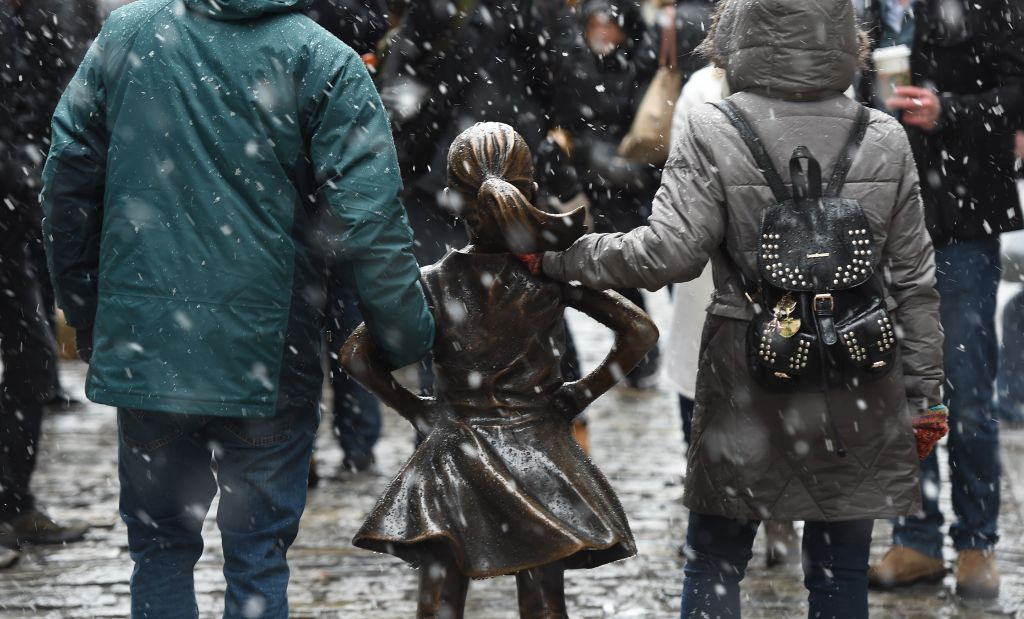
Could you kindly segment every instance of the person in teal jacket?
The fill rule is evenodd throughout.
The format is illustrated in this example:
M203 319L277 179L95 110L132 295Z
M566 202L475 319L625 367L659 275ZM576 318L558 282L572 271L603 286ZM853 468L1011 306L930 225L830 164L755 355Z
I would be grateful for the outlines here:
M321 335L330 277L355 289L366 322L387 362L394 368L419 360L433 344L434 324L421 288L406 215L398 197L402 185L387 116L359 55L300 13L309 0L140 0L113 12L63 97L53 117L53 141L44 171L43 208L47 256L57 297L90 365L86 392L91 400L119 408L121 509L135 566L131 583L133 617L197 616L191 570L202 552L201 523L218 488L222 489L218 515L225 555L225 617L286 617L288 569L285 558L305 503L306 474L319 414Z

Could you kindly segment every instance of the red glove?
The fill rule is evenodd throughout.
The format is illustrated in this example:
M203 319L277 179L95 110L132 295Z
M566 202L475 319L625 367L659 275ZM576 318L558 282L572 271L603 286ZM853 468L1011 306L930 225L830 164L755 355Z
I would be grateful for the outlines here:
M531 254L515 254L516 258L525 264L532 275L536 276L540 276L543 274L542 269L542 260L543 254L537 253Z
M919 459L923 460L928 457L936 445L949 432L948 409L943 405L938 405L930 408L913 419L912 424L916 438Z

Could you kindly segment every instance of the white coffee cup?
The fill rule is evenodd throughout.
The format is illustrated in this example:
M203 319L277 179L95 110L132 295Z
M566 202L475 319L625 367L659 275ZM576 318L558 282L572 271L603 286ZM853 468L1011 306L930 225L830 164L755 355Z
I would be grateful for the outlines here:
M878 94L882 103L893 95L895 87L911 85L910 58L910 47L901 44L896 46L881 48L874 51L872 57L877 71L876 82Z

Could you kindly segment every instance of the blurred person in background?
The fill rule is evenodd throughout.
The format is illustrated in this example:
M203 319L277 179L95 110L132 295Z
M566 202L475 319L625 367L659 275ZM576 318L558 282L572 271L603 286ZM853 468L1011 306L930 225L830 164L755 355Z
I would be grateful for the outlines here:
M707 65L707 60L700 54L695 51L707 35L713 10L718 0L658 0L661 10L654 24L658 32L665 27L663 16L670 15L664 9L670 7L674 8L674 25L678 35L677 46L677 66L681 74L683 85L689 82L693 74ZM641 53L650 58L656 58L658 53L657 44L659 36L645 37L645 48Z
M38 202L43 164L50 140L49 120L61 93L99 27L95 4L84 0L2 0L3 43L0 47L0 105L4 120L0 125L0 288L0 346L4 371L0 395L0 547L16 548L25 543L63 543L82 538L88 527L82 524L60 525L39 510L29 486L38 453L44 404L61 396L57 379L56 343L48 317L54 301L44 302L43 288L49 288L47 272L38 259L42 243Z
M376 56L379 43L388 30L387 8L385 0L312 0L304 12L319 25L356 51L369 67L375 67L375 61L367 56Z
M554 113L559 125L571 136L571 159L590 205L595 232L628 231L645 223L660 174L658 168L621 157L617 152L620 143L628 131L647 86L657 67L656 56L643 50L654 50L653 32L644 21L638 5L632 0L585 0L578 5L575 28L557 40L558 50L554 55L554 76L559 94L555 102ZM658 348L654 348L626 378L627 385L643 388L654 387L658 378ZM619 289L619 293L640 307L646 307L642 293L635 289Z
M402 22L389 40L379 79L382 96L393 123L406 188L405 199L416 236L416 251L419 264L431 264L444 255L447 247L465 244L465 233L450 216L437 207L437 201L444 188L447 148L457 134L479 121L504 122L516 128L534 154L553 126L549 111L553 109L551 67L552 40L557 37L562 10L553 0L525 0L514 5L500 0L424 0L405 3Z
M1000 581L993 552L998 536L1001 476L997 419L993 403L998 354L995 324L996 295L1000 277L1000 233L1022 228L1020 204L1014 173L1014 136L1024 109L1024 8L1018 0L885 0L860 4L875 48L903 44L910 48L911 85L897 87L891 99L880 101L872 71L866 74L861 97L898 116L907 131L919 173L928 229L935 245L942 323L945 333L945 401L950 411L949 474L955 520L948 530L957 554L956 589L963 596L990 598L998 594ZM921 464L921 484L925 499L922 513L895 522L891 549L869 574L872 585L883 589L942 579L946 570L942 555L944 518L939 506L940 473L936 452Z
M112 13L63 96L53 119L53 141L43 175L44 240L58 299L77 335L79 353L90 364L86 392L92 401L118 407L120 510L134 567L130 583L132 617L198 617L193 570L203 551L202 524L219 490L217 522L224 548L225 617L287 618L288 553L305 506L309 463L319 420L325 314L332 303L326 268L343 269L360 303L370 332L392 368L420 360L432 345L434 328L411 249L411 233L399 196L401 181L387 115L360 56L301 13L308 0L139 0Z
M1024 285L1024 230L1002 235L1002 270L1003 284L1010 289L1010 297L1002 307L1002 339L1000 347L996 393L996 411L1002 423L1017 428L1024 427ZM1024 131L1018 130L1015 135L1014 153L1019 193L1024 191Z
M914 44L915 20L914 8L923 0L853 0L854 7L863 28L869 39L872 50L903 45L910 47ZM879 109L885 109L885 101L881 99L881 94L876 82L876 67L873 59L869 59L866 68L859 73L857 81L859 99L866 104Z
M672 323L667 337L666 348L673 352L665 357L665 374L670 384L678 394L685 445L690 446L699 356L699 346L704 320L693 320L695 316L703 316L711 300L714 289L711 269L706 266L701 275L694 280L674 285L672 292ZM708 65L696 71L684 85L674 111L671 135L672 142L680 140L685 129L687 116L707 102L719 101L730 94L723 69Z
M343 453L342 469L355 472L367 471L375 461L373 451L381 432L381 413L379 401L345 373L337 361L340 346L363 320L351 282L345 281L344 270L336 265L327 265L334 275L330 284L333 290L327 297L332 300L328 310L325 354L327 358L331 391L332 429ZM358 53L372 75L376 70L378 45L388 30L387 8L383 0L313 0L305 10L306 15ZM309 485L314 488L320 480L315 460L311 460Z
M60 96L100 27L99 11L94 0L72 0L68 2L21 0L21 12L23 16L35 15L24 20L25 32L32 33L25 37L29 42L31 65L38 68L26 74L28 82L24 87L35 100L31 106L28 122L20 128L25 152L31 152L32 166L24 166L25 179L36 196L40 190L42 162L49 144L49 120ZM59 339L59 329L64 319L58 316L54 294L46 268L46 261L41 236L29 244L29 266L31 275L39 284L43 310L57 346L57 358L75 359L73 344ZM51 373L52 387L51 396L46 405L48 411L65 412L79 410L84 404L66 391L61 384L56 363Z
M707 35L715 0L677 0L663 5L675 9L674 21L678 36L678 66L683 78L683 86L674 107L670 140L680 138L685 125L685 116L698 106L708 102L720 100L729 94L724 71L708 63L702 54L695 51ZM689 446L693 411L699 342L703 322L690 320L684 317L703 314L713 291L710 270L706 268L702 276L692 281L673 286L673 318L667 346L676 352L665 359L665 375L679 395L680 411L685 442Z

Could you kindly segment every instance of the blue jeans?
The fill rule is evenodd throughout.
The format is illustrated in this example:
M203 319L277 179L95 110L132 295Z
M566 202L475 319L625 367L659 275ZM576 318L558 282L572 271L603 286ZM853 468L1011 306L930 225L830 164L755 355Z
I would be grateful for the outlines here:
M1003 311L1003 337L1000 349L999 365L997 383L997 411L999 419L1009 422L1024 423L1024 291L1020 291L1009 300Z
M948 440L951 494L956 520L949 529L956 550L990 548L997 540L997 522L1000 503L1000 469L998 427L992 404L997 364L997 347L994 321L997 289L1000 277L999 241L993 239L936 247L937 288L941 296L941 320L944 330L945 399L950 411L950 431ZM940 478L937 454L933 452L921 465L921 481L924 500L922 513L915 517L901 518L894 522L893 543L911 548L933 557L941 557L944 518L938 504Z
M330 364L330 379L333 395L333 429L346 460L350 462L369 462L373 460L373 449L380 436L382 423L380 405L376 397L369 393L342 369L339 362L338 351L344 342L363 320L352 288L340 285L335 290L336 297L332 303L330 323L333 336L328 348Z
M218 488L222 491L216 520L222 536L226 588L224 618L287 618L287 585L290 576L285 554L297 535L299 520L306 503L306 484L313 443L319 421L319 411L316 407L267 418L231 418L118 409L119 445L120 511L127 528L130 554L135 566L130 580L131 617L152 619L198 617L192 570L203 552L202 524Z
M746 521L690 512L688 525L681 615L682 619L715 618L740 618L740 584L752 554L752 546L760 521ZM867 571L873 520L857 520L840 522L805 522L802 549L805 586L808 590L809 617L816 619L868 619Z

